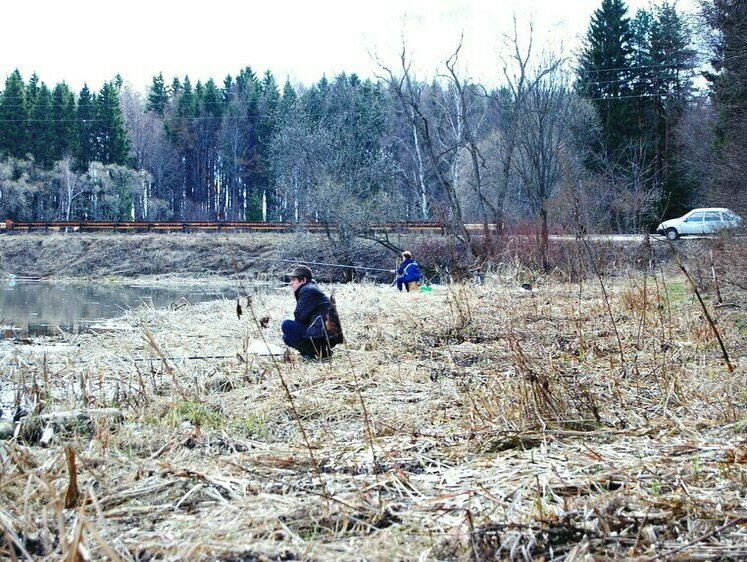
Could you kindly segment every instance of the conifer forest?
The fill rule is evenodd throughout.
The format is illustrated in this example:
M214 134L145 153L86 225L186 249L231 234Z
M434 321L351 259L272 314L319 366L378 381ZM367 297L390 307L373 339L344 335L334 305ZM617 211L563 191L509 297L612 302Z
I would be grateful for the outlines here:
M582 47L575 54L539 54L524 49L525 37L513 37L513 44L496 63L497 74L506 68L501 86L486 88L459 73L459 44L437 78L412 74L406 43L396 65L381 65L377 78L362 78L352 70L308 84L279 83L269 70L258 76L249 65L228 76L195 82L188 76L154 76L151 84L133 86L116 74L98 90L73 91L66 83L46 84L43 76L10 73L0 92L0 220L228 220L322 222L348 226L352 233L372 222L408 220L437 221L449 225L480 223L502 229L528 227L557 232L579 227L588 232L630 233L648 231L662 218L678 216L695 206L724 206L745 214L747 119L747 3L743 0L703 0L697 13L684 13L667 0L630 14L624 0L603 0L590 19Z

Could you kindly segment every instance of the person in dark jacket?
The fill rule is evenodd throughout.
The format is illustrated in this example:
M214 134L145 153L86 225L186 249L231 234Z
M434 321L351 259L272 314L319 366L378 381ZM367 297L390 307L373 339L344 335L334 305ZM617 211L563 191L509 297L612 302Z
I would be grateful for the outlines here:
M332 355L332 347L343 342L343 335L336 309L334 298L328 298L319 288L313 280L312 272L307 266L297 265L288 275L290 279L290 285L296 300L296 306L293 320L287 319L282 322L281 328L285 344L296 349L306 358L326 358Z
M405 250L402 254L403 261L397 269L392 271L397 274L396 283L398 290L402 291L405 287L409 292L408 283L414 281L420 281L421 277L419 266L412 256L411 252Z

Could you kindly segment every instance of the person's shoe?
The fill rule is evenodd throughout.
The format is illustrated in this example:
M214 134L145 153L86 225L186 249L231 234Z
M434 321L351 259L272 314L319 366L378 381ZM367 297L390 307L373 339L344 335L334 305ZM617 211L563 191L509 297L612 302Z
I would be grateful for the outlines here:
M326 348L324 348L319 351L317 355L320 360L331 359L333 353L332 349Z
M326 362L331 361L332 354L332 350L322 350L316 355L312 355L302 354L301 357L302 361L307 362L315 362L313 361Z

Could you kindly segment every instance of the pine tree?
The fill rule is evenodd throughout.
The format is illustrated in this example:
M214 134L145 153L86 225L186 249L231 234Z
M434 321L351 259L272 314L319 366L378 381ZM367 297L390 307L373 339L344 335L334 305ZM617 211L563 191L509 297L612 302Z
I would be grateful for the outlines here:
M709 82L713 99L719 112L718 138L720 142L738 142L747 120L747 0L713 0L704 4L706 20L714 32L714 38L711 45L712 54L711 63L714 71L706 75Z
M594 12L578 62L576 87L579 94L591 100L598 111L603 131L604 149L614 155L626 150L631 140L632 119L631 88L631 29L626 6L622 0L602 0L602 6Z
M747 0L712 0L703 3L705 19L712 30L711 61L713 72L708 74L711 96L717 112L718 122L714 132L717 164L710 175L712 184L710 188L712 199L720 204L728 204L743 216L747 216L747 160L744 156L747 152Z
M26 86L26 102L28 107L31 108L35 104L37 96L40 90L40 81L38 75L35 73L33 73L29 80L28 84Z
M8 155L23 159L29 150L27 143L26 129L28 120L28 108L26 100L26 90L20 72L16 69L6 80L4 89L0 98L0 155Z
M662 185L662 205L669 216L679 216L687 210L693 186L689 183L681 162L681 146L674 132L680 123L692 96L692 78L694 71L696 54L691 45L690 32L685 22L677 12L675 6L665 1L655 9L655 19L650 36L650 57L655 76L652 93L654 103L656 139L655 149L657 169Z
M174 86L177 92L178 90L177 107L177 116L189 119L195 117L196 113L196 101L189 77L185 76L184 80L180 85L176 79Z
M42 82L37 91L34 97L33 103L30 108L30 116L28 129L29 141L31 152L35 159L42 167L50 168L54 160L53 152L54 132L52 125L52 103L51 94L47 86Z
M178 98L181 94L182 89L182 85L178 77L174 77L171 84L170 91L172 99Z
M59 161L74 154L78 141L77 133L76 106L74 95L67 85L63 82L56 85L52 94L52 105L51 112L53 135L52 157L53 161Z
M656 116L654 92L658 91L657 74L653 65L651 49L651 33L655 22L652 13L646 10L638 10L634 18L631 22L631 88L630 92L635 119L635 128L639 133L639 139L648 144L655 143Z
M169 102L169 94L164 82L162 73L159 73L159 75L153 78L152 84L148 92L146 110L151 111L162 117L164 116Z
M639 10L631 24L633 53L632 58L632 93L636 119L635 124L636 143L651 169L650 179L662 187L661 208L668 216L683 215L690 196L691 187L679 162L681 149L675 133L692 95L692 79L695 62L695 53L690 44L690 33L686 24L677 12L674 6L665 1L651 11Z
M255 75L249 66L240 71L235 80L228 77L224 81L223 97L225 101L225 110L220 135L220 143L224 156L221 163L221 171L228 195L228 202L225 215L241 220L245 219L252 200L250 194L258 189L259 181L258 173L259 163L257 133L259 87Z
M86 171L91 163L97 158L97 151L96 102L95 95L91 93L86 84L79 94L76 115L78 137L76 159L77 164L76 171Z
M282 95L280 99L279 114L286 114L295 104L298 98L296 91L287 79L283 88Z
M192 127L196 117L197 105L190 78L187 75L181 83L175 78L172 86L175 93L175 109L173 117L167 122L167 132L181 158L182 174L182 183L179 194L174 190L174 199L171 206L179 215L185 202L182 197L189 201L193 200L198 180L196 161L196 154L193 140L194 136ZM181 216L185 218L195 218L192 216Z
M267 70L259 86L260 98L257 127L258 152L257 171L257 188L258 196L256 212L251 216L260 218L248 220L263 220L263 199L270 214L277 205L277 198L274 188L274 180L272 175L270 150L271 142L276 130L277 113L280 101L280 93L276 82L271 72Z
M217 191L219 182L216 181L219 161L218 152L218 140L223 110L223 97L212 79L209 79L204 86L198 85L196 92L198 111L198 115L193 127L196 146L198 171L198 191L196 195L196 200L206 215L213 219L217 216L219 199Z
M129 159L129 145L116 87L114 83L105 82L96 99L96 116L97 146L96 160L106 164L114 164L125 165Z

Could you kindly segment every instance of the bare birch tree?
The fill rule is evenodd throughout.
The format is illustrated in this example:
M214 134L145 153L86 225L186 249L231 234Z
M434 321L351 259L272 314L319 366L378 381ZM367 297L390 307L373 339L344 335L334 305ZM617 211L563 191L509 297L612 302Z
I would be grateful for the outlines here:
M447 143L443 137L439 137L437 119L424 108L429 101L425 95L426 87L413 76L405 45L403 47L400 57L400 68L397 73L384 65L380 65L385 74L384 79L389 86L391 93L399 105L402 115L406 117L414 132L418 147L423 151L428 167L427 173L434 177L445 200L445 207L441 213L447 234L459 242L469 254L474 256L470 235L464 224L462 208L457 191L452 163L460 145L460 140L456 138ZM450 60L455 60L458 54L461 43Z
M53 170L54 180L58 188L58 194L57 198L59 206L58 213L58 218L70 222L74 201L84 194L88 184L81 175L75 172L70 158L66 158L55 163Z

